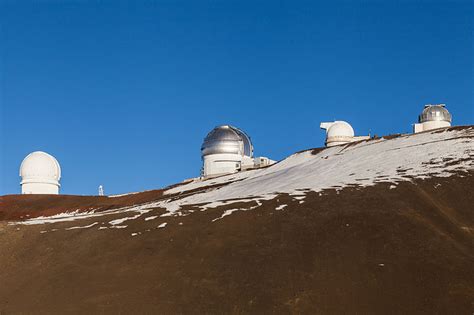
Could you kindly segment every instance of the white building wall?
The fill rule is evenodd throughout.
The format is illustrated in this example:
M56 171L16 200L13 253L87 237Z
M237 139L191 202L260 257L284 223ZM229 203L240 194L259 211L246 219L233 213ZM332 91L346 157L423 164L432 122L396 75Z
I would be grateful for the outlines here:
M214 155L203 156L203 172L202 176L205 177L220 175L224 174L235 173L241 169L242 157L241 155L233 154L212 154Z
M214 155L203 156L203 162L202 177L206 178L235 173L243 170L256 169L254 168L264 167L275 163L277 162L266 157L261 157L253 158L246 156L237 155L231 154L212 154Z
M414 129L413 127L413 132L416 133L422 132L423 130L423 124L421 123L417 123L413 125Z
M452 124L446 121L429 121L421 123L415 124L414 125L414 133L416 133L429 130L441 128L448 127L452 126L450 125Z
M257 157L255 158L254 159L254 167L258 168L268 166L276 163L277 162L266 157Z
M59 194L59 185L46 183L23 183L21 184L22 194Z
M357 141L358 140L354 140L354 137L348 136L335 136L331 137L328 137L326 140L326 146L329 147L345 144L355 141Z
M243 156L242 159L241 166L241 170L244 170L254 168L254 159L248 156Z

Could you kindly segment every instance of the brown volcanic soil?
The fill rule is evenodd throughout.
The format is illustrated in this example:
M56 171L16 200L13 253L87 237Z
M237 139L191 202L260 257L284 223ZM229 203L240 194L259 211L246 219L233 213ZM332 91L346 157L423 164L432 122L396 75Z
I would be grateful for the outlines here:
M162 196L163 190L154 190L117 197L93 196L57 195L12 195L0 196L0 220L16 220L44 216L48 216L61 213L68 211L76 211L83 212L92 210L103 211L147 202L158 199Z
M36 195L32 194L22 195L10 195L0 196L0 221L15 220L25 220L42 216L50 216L63 213L76 211L81 213L91 211L100 212L108 210L137 205L155 201L165 198L168 199L175 197L179 198L185 194L192 194L212 187L212 188L224 185L225 184L216 184L203 187L188 191L181 194L169 195L164 196L163 192L168 189L181 185L182 184L176 184L163 189L128 194L115 197L96 196L58 195Z
M474 310L474 173L467 176L402 183L392 190L387 183L363 189L351 188L339 192L327 191L323 194L309 193L303 204L287 195L265 202L258 208L248 211L240 211L215 222L210 222L221 215L226 207L194 213L184 217L164 217L146 221L142 218L127 222L128 228L97 230L103 219L92 218L80 221L30 226L14 226L0 221L0 313L115 313L256 314L273 313L316 314L471 314ZM71 196L46 197L34 204L59 204ZM98 221L99 225L86 229L63 230L69 227L87 225ZM289 204L284 210L274 210L280 204ZM164 213L161 208L144 217ZM164 229L156 229L163 221L169 223ZM123 215L107 216L107 221Z

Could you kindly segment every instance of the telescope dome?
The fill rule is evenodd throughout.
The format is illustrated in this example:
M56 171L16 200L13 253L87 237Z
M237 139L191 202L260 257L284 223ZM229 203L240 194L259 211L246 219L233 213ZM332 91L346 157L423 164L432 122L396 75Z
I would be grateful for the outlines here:
M218 154L233 154L251 157L253 156L253 146L249 136L241 130L235 127L228 125L220 125L222 126L215 127L206 137L201 148L202 157L209 155Z
M351 125L348 123L344 121L335 121L329 128L327 131L327 136L328 138L337 137L354 137L354 131Z
M25 158L21 164L20 169L20 175L22 178L21 184L32 183L37 183L54 184L59 186L59 181L61 177L61 169L59 164L57 160L52 156L44 152L37 151L32 153L31 153Z
M451 123L452 119L452 117L448 110L446 109L444 104L440 104L438 105L425 105L425 107L421 114L419 116L419 123L422 123L432 121L443 121Z

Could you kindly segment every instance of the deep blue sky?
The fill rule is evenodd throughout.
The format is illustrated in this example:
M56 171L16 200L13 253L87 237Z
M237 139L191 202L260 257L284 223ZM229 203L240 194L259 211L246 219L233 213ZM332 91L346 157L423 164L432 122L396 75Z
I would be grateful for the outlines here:
M1 35L0 40L0 195L20 192L18 169L23 158L32 151L43 150L55 156L63 168L62 194L96 194L98 185L103 184L108 195L157 188L199 175L201 142L209 130L220 124L234 124L251 135L257 154L280 160L296 151L324 145L324 132L318 128L320 122L334 119L348 120L359 135L409 132L424 104L446 103L457 125L474 124L474 51L473 46L474 16L473 1L247 1L37 1L33 2L0 0Z

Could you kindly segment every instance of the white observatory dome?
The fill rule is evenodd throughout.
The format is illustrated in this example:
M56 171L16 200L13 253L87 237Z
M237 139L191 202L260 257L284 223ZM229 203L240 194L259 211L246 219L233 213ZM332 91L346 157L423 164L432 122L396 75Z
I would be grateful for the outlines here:
M344 121L335 121L333 122L329 122L321 123L320 127L326 130L326 144L328 147L348 143L354 141L354 137L355 133L351 125Z
M335 121L333 125L331 125L327 131L327 137L354 137L355 134L353 129L351 125L348 123L344 121Z
M60 185L59 181L61 177L61 169L57 160L52 156L44 152L38 151L29 154L22 162L20 168L20 175L22 178L21 185L23 194L58 194Z
M421 114L419 116L419 123L422 123L432 121L443 121L451 123L452 119L452 117L448 110L446 109L444 104L440 104L438 105L425 105L425 107Z
M236 155L252 157L253 155L253 146L249 136L241 130L235 127L228 125L223 125L214 128L206 137L201 148L202 157L217 154L236 154Z

